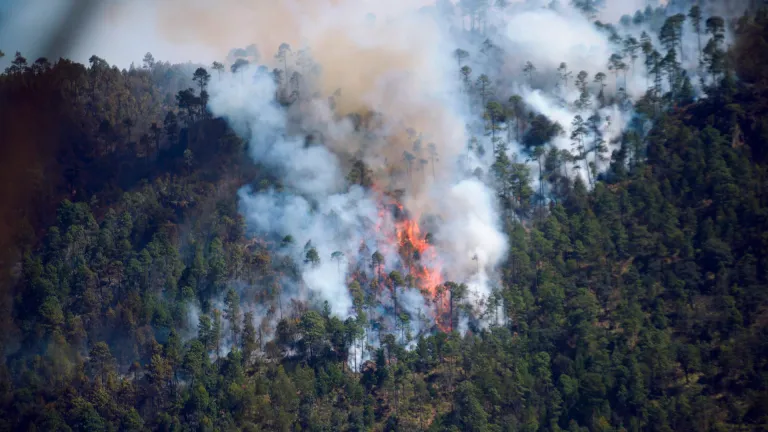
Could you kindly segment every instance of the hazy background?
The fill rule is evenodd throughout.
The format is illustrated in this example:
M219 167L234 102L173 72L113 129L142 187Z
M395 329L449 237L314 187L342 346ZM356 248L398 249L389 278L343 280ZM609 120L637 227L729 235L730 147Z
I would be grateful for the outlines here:
M292 5L322 7L335 1L300 0L293 2L282 0L184 0L6 0L0 3L0 49L7 54L0 62L0 66L6 67L16 50L32 61L41 56L54 60L64 56L85 64L91 55L95 54L120 67L127 68L133 61L137 66L146 52L152 52L156 59L174 63L190 61L208 63L215 59L223 60L230 48L245 46L253 42L252 37L264 24L272 26L274 17L289 17ZM649 4L658 5L660 0L606 0L606 6L600 18L607 21L617 21L622 14L630 13ZM411 8L418 4L431 5L433 0L410 0L402 3ZM368 4L377 4L380 0L360 0L361 8Z

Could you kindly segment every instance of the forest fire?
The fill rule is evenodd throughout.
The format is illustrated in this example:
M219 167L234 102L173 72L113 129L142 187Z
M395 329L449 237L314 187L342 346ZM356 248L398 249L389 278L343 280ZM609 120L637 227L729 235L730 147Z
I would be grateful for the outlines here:
M411 215L395 197L374 187L375 191L379 197L379 219L376 228L379 239L379 249L387 253L395 253L400 257L401 265L400 269L405 283L405 288L417 288L424 297L431 310L427 311L434 319L435 324L443 331L447 331L449 327L448 319L444 319L443 315L448 311L447 299L442 288L444 282L442 273L443 269L442 263L435 247L430 240L431 236L423 231L419 223L419 218ZM394 227L387 222L392 220Z
M408 268L410 274L415 278L416 286L422 290L428 292L434 299L437 295L437 287L442 284L441 266L438 259L434 246L428 242L426 235L422 235L418 222L410 219L406 219L397 223L397 239L400 246L400 252L404 259Z

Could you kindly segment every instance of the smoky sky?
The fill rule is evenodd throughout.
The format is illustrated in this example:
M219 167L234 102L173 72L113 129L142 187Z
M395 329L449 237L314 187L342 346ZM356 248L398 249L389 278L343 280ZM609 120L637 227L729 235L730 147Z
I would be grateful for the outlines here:
M27 56L56 58L68 55L79 42L84 30L88 27L99 7L99 0L9 0L0 4L0 42L7 55L19 50Z
M7 54L0 62L4 68L18 50L31 61L42 56L55 60L63 56L86 64L89 57L95 54L120 67L126 68L132 63L139 64L145 52L152 52L156 59L174 62L185 62L189 61L206 63L226 57L226 50L195 40L181 41L166 37L158 11L170 2L163 0L0 0L0 49ZM602 19L614 21L624 14L645 6L649 0L607 0ZM245 46L253 42L245 39L235 42ZM563 4L569 0L560 0ZM650 4L660 3L655 0Z
M187 44L167 41L159 33L159 25L155 17L156 8L165 0L0 0L0 49L7 55L0 62L3 67L7 66L16 51L21 52L30 62L42 56L54 60L64 57L86 64L91 55L96 55L122 68L128 68L132 62L138 65L146 52L152 52L158 59L179 63L194 61L209 63L211 58L224 57L200 44Z

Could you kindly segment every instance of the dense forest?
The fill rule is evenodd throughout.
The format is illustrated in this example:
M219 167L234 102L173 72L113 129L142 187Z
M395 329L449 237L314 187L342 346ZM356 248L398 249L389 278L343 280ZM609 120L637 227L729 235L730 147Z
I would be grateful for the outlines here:
M411 284L410 266L384 273L381 254L372 249L347 280L356 313L342 320L327 305L281 295L287 280L300 280L298 266L342 258L322 256L308 243L301 263L275 252L274 240L250 233L237 194L244 186L259 190L287 188L273 171L248 157L250 143L207 108L209 82L247 66L249 53L242 49L233 65L170 65L146 55L142 66L123 70L94 55L87 66L66 60L28 59L18 52L0 78L0 274L1 296L0 430L41 431L561 431L765 430L768 426L768 71L768 9L754 9L734 20L705 15L696 5L680 15L649 8L614 24L593 23L625 48L606 61L607 73L619 77L646 67L650 78L645 96L630 101L624 89L606 90L606 72L571 73L566 64L551 73L582 92L570 130L571 151L549 145L563 126L528 107L518 95L503 99L488 90L493 77L472 75L465 50L454 51L465 92L481 119L487 149L472 139L466 151L494 159L488 172L471 172L494 185L510 247L481 323L461 281L440 283L439 295L450 299L429 325L413 335L407 322L421 319L399 309L398 288ZM634 110L633 122L613 143L600 142L589 104ZM699 37L701 82L693 82L676 57L684 24ZM279 67L257 71L276 80L278 105L286 109L297 99ZM356 159L346 177L350 184L372 188L366 163ZM625 29L645 25L655 30L663 46L623 35ZM392 290L394 313L385 312L374 290ZM408 237L400 246L412 253L424 239ZM594 15L600 2L578 1L585 14ZM486 31L473 14L467 34ZM519 141L527 162L509 151ZM519 65L533 82L535 64Z

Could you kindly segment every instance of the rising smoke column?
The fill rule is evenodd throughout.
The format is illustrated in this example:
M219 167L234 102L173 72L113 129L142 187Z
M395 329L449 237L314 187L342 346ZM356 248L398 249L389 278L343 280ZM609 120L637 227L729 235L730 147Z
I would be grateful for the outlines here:
M353 260L359 244L367 244L367 250L383 250L388 268L403 268L406 264L393 248L381 248L391 234L391 214L376 211L381 198L360 187L347 188L344 178L352 156L362 159L373 171L374 182L384 188L405 191L400 200L416 221L429 215L444 279L468 284L470 300L477 304L489 295L496 279L494 270L506 254L507 240L501 231L494 191L478 179L465 174L479 168L488 171L492 158L475 159L466 167L465 150L470 133L482 137L482 132L466 126L478 122L477 107L470 107L456 75L456 64L450 53L463 43L435 10L421 10L399 3L336 2L320 6L312 3L299 5L287 2L275 19L291 28L289 40L303 43L292 47L320 66L313 73L297 61L272 65L303 74L305 88L299 89L299 97L288 110L275 104L271 95L285 92L285 83L276 85L273 77L250 68L212 84L211 111L228 119L236 129L250 140L252 157L276 170L286 189L256 192L247 189L241 193L244 213L254 230L279 236L290 235L296 239L292 255L300 262L306 245L314 246L321 262L304 264L301 285L321 301L328 301L334 313L345 316L351 313L351 299L346 289L347 275L330 258L336 251ZM507 27L498 42L507 52L503 59L507 69L524 63L524 59L534 59L542 66L566 60L576 67L600 70L594 58L607 58L610 51L607 41L582 17L571 10L559 13L526 5L513 12L511 18L496 24ZM554 94L530 87L518 71L499 93L513 89L522 94L531 108L557 120L567 129L574 112L560 105ZM572 32L554 40L520 37L536 27L567 28ZM378 124L363 132L345 114L365 114L375 113ZM480 73L497 74L481 61L480 43L469 41L473 67ZM433 147L433 155L418 169L426 154L403 161L415 153L414 140ZM320 144L305 145L304 134L311 133L323 138ZM319 98L300 95L319 90ZM561 139L555 145L569 146L567 138ZM327 97L334 94L333 107L328 106ZM406 309L414 310L429 306L419 304ZM587 54L573 55L586 46ZM390 227L371 231L372 225ZM417 297L405 295L399 301ZM579 31L583 39L573 37Z
M335 314L350 315L352 302L346 288L349 266L359 258L360 244L370 251L383 249L387 270L409 267L394 249L380 247L390 241L399 223L390 212L381 212L382 197L370 188L348 187L345 177L353 158L366 162L378 190L402 190L398 200L417 223L426 220L446 279L469 284L473 300L487 296L496 281L495 268L505 256L508 241L501 231L494 190L467 172L489 172L493 155L467 154L467 142L473 136L487 148L493 146L486 134L481 108L469 101L459 76L453 50L460 46L471 54L463 63L472 67L475 76L489 74L496 98L502 101L514 94L521 96L528 111L546 116L562 125L564 132L550 143L559 149L571 149L571 120L578 114L588 117L593 112L574 107L579 91L557 85L557 66L565 61L574 74L583 69L591 77L606 70L609 56L620 48L581 14L567 6L544 8L550 2L534 1L513 4L502 13L490 14L484 25L486 36L459 31L468 25L454 10L401 1L386 2L318 1L264 3L260 0L229 0L215 4L199 0L179 5L170 0L158 13L164 34L176 42L202 41L228 51L231 46L255 43L269 68L288 69L277 85L271 74L250 67L212 82L210 108L217 115L227 118L236 130L250 141L252 157L275 171L285 188L262 191L242 190L243 210L253 230L276 237L291 235L297 241L285 251L301 262L308 247L315 249L320 260L303 265L301 286L293 290L296 296L312 292L317 300L328 301ZM619 137L634 114L625 107L610 104L597 110L603 120L600 133L609 144ZM613 100L618 87L624 86L628 96L640 97L648 80L640 66L628 78L608 75L606 95ZM283 43L290 43L290 57L274 59L269 55ZM527 62L536 63L536 76L526 76L521 67ZM520 143L512 141L509 152L520 155L525 151ZM274 102L276 92L280 101L293 101L287 108ZM330 256L345 256L344 266ZM592 107L598 104L593 89L590 99ZM414 310L430 306L425 303L408 308Z
M375 183L386 190L401 189L405 194L399 199L415 220L427 215L436 216L435 246L448 278L469 284L476 297L488 296L490 276L506 251L506 239L499 230L492 191L480 181L466 178L456 165L466 142L464 105L450 55L452 43L431 14L385 8L370 9L351 2L332 6L318 19L298 25L296 37L306 41L306 46L321 70L304 76L305 92L319 90L320 97L300 96L288 110L276 104L272 95L284 91L285 84L276 85L272 76L250 68L212 83L210 107L214 114L227 118L234 128L250 141L251 155L277 172L285 188L281 191L241 191L243 210L253 230L278 236L291 235L295 240L292 256L301 261L304 246L312 244L320 258L319 263L306 263L302 269L302 284L321 301L328 301L334 313L345 316L351 313L351 300L346 288L347 275L330 258L337 250L350 260L355 258L360 244L369 243L367 250L382 250L388 269L407 267L395 248L381 247L389 242L398 225L391 214L377 211L381 198L370 190L346 186L345 178L352 155L362 159L372 170ZM420 134L425 148L431 143L432 156L426 165L424 152L416 169L403 156L413 151L414 133ZM375 114L379 124L361 133L344 114ZM410 313L428 306L409 289L401 287L405 292L398 301ZM323 138L320 144L306 145L304 138L308 132ZM336 93L334 110L327 104L327 96ZM300 64L290 63L287 70L306 71ZM392 175L393 165L401 173Z

